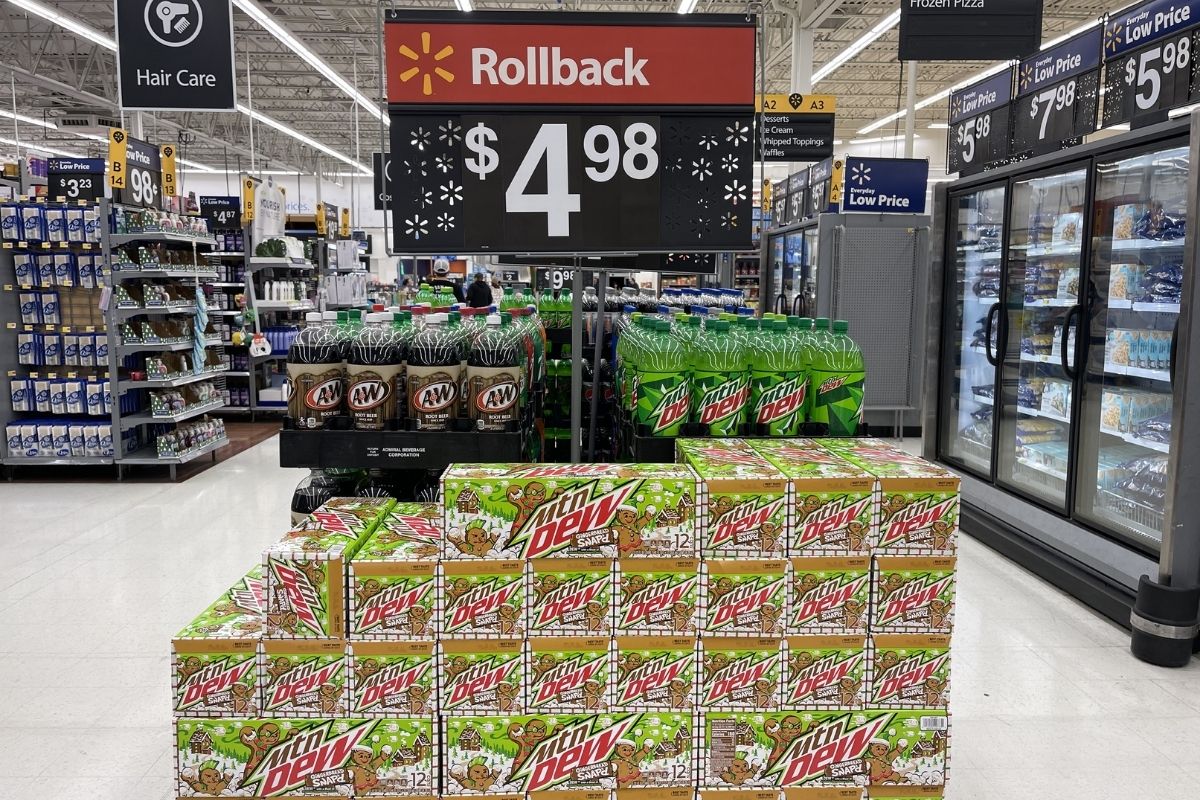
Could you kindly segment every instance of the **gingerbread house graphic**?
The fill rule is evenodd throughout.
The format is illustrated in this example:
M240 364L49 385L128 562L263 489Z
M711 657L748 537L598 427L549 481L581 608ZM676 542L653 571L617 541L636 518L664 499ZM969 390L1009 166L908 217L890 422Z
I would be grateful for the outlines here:
M213 743L211 738L207 731L201 729L194 732L189 740L189 747L191 754L208 755L212 753L212 747Z
M466 487L458 496L456 502L456 509L459 513L468 514L475 514L479 512L480 506L479 496L472 490Z

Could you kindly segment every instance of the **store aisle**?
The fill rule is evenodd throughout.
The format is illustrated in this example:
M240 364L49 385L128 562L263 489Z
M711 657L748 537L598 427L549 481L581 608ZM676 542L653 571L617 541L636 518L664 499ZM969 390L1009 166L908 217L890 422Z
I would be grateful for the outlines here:
M287 524L290 493L303 472L277 468L277 438L273 438L182 484L0 484L0 677L0 798L167 799L173 790L168 653L170 637L251 565ZM949 799L1041 797L1098 799L1150 796L1163 800L1196 796L1191 777L1200 772L1200 664L1172 672L1144 666L1128 655L1126 634L967 537L961 549L953 689L953 716Z

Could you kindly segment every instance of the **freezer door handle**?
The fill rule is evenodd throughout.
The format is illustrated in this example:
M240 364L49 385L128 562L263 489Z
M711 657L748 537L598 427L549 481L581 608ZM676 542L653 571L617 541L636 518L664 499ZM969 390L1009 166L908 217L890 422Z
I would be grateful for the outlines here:
M1060 353L1062 369L1068 378L1074 381L1077 377L1077 371L1070 365L1068 354L1072 325L1077 325L1081 314L1081 305L1074 305L1068 312L1064 322L1062 338L1060 344Z
M985 355L989 363L994 367L999 366L998 360L992 346L993 339L992 335L996 316L1001 309L1001 302L996 302L988 311L985 320L984 339Z
M776 298L775 302L774 313L786 314L787 304L786 294L782 291Z
M1179 324L1179 316L1176 316L1175 322L1173 327L1169 355L1169 365L1168 369L1170 381L1172 386L1174 385L1176 372L1176 361L1178 340Z

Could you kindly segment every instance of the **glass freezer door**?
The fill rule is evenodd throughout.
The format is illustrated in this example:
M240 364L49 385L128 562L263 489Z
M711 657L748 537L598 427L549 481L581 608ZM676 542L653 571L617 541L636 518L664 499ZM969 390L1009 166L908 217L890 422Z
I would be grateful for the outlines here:
M997 482L1065 514L1070 453L1075 336L1078 320L1087 172L1080 170L1015 182L1012 188L1007 277L1004 293L1006 305L1005 338L1000 387L997 450Z
M941 375L940 456L990 480L994 429L993 409L998 351L999 316L1001 309L1003 226L1005 191L1003 185L951 197L949 226L950 244L945 330Z
M1167 460L1171 445L1172 380L1171 359L1184 275L1183 262L1187 214L1188 148L1179 147L1097 164L1091 280L1093 293L1087 371L1081 406L1076 516L1140 548L1156 553L1162 541Z
M797 282L797 289L787 313L806 317L816 316L816 291L819 255L819 225L814 225L803 231L803 251L802 274Z

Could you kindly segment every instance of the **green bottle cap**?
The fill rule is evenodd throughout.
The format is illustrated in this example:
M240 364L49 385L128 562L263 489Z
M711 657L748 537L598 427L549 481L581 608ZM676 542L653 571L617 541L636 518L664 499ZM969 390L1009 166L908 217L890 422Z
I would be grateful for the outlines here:
M798 328L801 323L801 317L794 315L789 315L787 318L787 323L789 327Z
M799 317L799 323L801 330L812 330L813 321L811 318L805 317Z
M510 296L514 294L514 291L512 287L505 287L504 290L504 294Z
M337 311L337 324L341 325L347 322L349 318L348 312L344 311Z
M715 331L724 333L729 331L730 324L727 320L719 319L709 324L710 328Z
M845 334L849 331L849 325L848 321L842 320L836 320L833 324L834 333Z
M821 330L828 330L830 326L830 320L827 318L816 318L815 323L816 329Z

